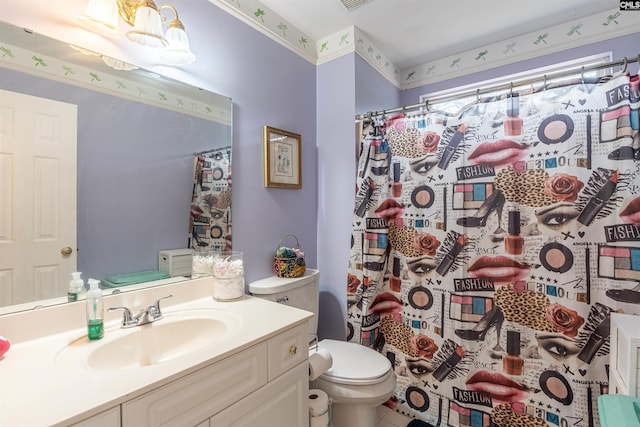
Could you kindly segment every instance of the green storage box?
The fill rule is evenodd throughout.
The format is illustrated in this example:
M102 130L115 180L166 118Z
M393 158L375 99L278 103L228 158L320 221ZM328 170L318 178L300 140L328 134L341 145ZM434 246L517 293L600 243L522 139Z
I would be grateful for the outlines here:
M598 398L598 411L600 419L600 423L602 427L640 427L640 399L625 395L614 394L602 395Z
M147 282L170 278L171 276L165 272L155 271L144 271L142 272L133 273L110 276L102 281L103 288L112 288Z

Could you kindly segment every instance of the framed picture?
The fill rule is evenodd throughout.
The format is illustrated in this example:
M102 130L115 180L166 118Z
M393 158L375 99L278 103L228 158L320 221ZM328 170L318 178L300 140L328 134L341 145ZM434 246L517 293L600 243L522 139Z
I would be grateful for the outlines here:
M301 167L301 135L264 125L264 186L272 188L281 188L298 189L302 188Z

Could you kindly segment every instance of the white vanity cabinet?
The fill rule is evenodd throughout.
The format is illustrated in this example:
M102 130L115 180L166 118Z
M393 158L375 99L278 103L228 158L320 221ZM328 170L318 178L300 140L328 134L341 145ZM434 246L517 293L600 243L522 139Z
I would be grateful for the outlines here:
M72 425L72 427L104 427L119 426L121 418L120 405L115 407L107 410L100 413L89 418L79 422Z
M168 295L173 295L163 308L165 315L154 334L162 344L171 347L149 346L149 353L161 351L173 357L166 358L160 355L152 365L138 366L134 363L119 367L118 353L129 340L119 341L141 331L121 328L122 313L105 312L105 340L88 342L84 325L86 302L63 304L35 310L23 311L0 316L0 332L12 338L12 347L0 363L0 426L105 427L185 426L192 427L247 426L308 427L308 322L314 315L310 312L250 296L231 301L220 302L211 297L212 277L206 277L105 296L105 307L134 307L137 301L152 302ZM201 318L225 323L224 331L208 333L193 323L183 323L179 330L186 342L193 338L197 346L181 345L175 338L175 329L162 324L177 324ZM98 350L116 362L107 366L91 365L92 357ZM71 363L59 355L73 351ZM139 340L132 348L145 346L146 340ZM38 410L33 410L34 402L38 402Z
M308 327L305 322L211 365L180 378L168 384L122 404L122 427L201 426L217 427L222 426L305 426L308 422L307 402L308 394L308 347L307 343Z

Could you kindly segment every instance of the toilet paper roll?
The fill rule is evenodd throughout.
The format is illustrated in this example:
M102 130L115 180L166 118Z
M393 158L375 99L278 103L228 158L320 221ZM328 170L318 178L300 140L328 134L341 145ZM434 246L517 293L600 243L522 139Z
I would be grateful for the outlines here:
M329 414L328 412L320 416L310 418L309 423L310 427L328 427L329 425Z
M309 403L309 421L310 427L325 427L329 426L329 402L328 395L323 391L319 389L310 389L308 397Z
M326 372L331 368L333 361L331 354L325 349L320 348L314 351L310 351L309 356L309 381L314 380Z

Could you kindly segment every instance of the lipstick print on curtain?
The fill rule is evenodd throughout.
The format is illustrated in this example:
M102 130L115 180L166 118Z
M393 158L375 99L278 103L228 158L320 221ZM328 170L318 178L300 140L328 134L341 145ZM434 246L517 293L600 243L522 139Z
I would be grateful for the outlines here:
M439 426L573 425L579 419L586 426L599 426L596 402L599 394L607 393L610 317L613 310L640 315L640 88L638 76L619 74L595 83L575 82L483 98L454 115L439 111L419 112L375 119L362 138L363 153L359 161L348 283L348 339L376 349L391 360L397 377L397 388L388 405L403 414Z

